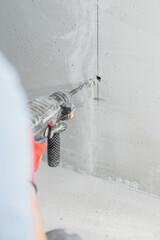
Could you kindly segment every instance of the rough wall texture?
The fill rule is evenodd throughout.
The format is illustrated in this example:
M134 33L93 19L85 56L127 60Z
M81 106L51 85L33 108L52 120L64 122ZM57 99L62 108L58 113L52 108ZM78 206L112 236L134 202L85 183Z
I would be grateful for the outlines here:
M133 0L99 0L99 73L103 79L100 88L100 97L105 100L97 102L93 100L93 92L85 91L74 98L77 109L75 118L68 123L68 129L62 136L62 164L76 170L104 178L110 178L141 189L153 194L160 195L159 185L160 179L160 98L159 90L160 66L160 38L159 9L160 5L158 0L154 0L154 4L148 0L137 1ZM97 20L96 16L97 10L96 0L71 0L67 1L53 0L35 0L15 1L7 0L0 2L0 48L7 56L17 69L27 92L30 97L48 94L57 90L71 89L77 83L95 77L97 72L96 65L96 56L97 52L96 45L97 38L96 34Z
M88 0L87 1L81 0L76 1L72 0L67 1L63 0L49 0L45 1L41 0L28 0L23 1L19 0L13 1L7 0L5 1L0 1L0 29L1 33L0 40L0 48L8 57L11 62L15 65L20 75L25 88L30 97L35 97L36 95L47 94L58 89L62 89L69 88L76 83L92 77L93 73L94 55L96 52L93 36L95 26L94 21L95 16L94 9L94 1Z
M160 21L159 12L160 2L156 0L152 2L148 0L143 0L139 1L135 0L116 0L99 0L99 15L100 65L100 72L105 82L101 88L101 95L106 101L101 103L95 110L97 113L97 121L102 128L96 133L97 139L101 139L98 149L98 154L100 161L96 161L94 167L99 169L99 174L105 177L106 172L111 177L120 181L125 180L126 184L130 184L139 187L148 192L160 195L160 94L159 90L160 86Z

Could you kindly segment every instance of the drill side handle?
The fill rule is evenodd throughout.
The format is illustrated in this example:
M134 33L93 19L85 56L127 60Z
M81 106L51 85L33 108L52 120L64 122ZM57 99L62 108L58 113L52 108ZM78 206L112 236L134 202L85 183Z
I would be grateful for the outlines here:
M48 144L47 149L48 165L51 167L57 167L59 165L60 159L60 133L66 130L67 126L67 124L65 122L61 121L55 125L51 122L48 126Z
M48 165L51 167L57 167L59 165L60 161L60 133L58 132L53 135L53 137L49 138L48 139L47 153L48 161Z

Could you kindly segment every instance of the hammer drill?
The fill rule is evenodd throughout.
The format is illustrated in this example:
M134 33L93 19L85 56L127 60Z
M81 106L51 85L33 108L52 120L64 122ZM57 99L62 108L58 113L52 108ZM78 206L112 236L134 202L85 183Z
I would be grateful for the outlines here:
M59 165L60 159L60 133L67 129L67 125L65 121L70 119L74 116L75 106L72 102L72 96L79 92L84 88L91 86L94 80L90 80L81 84L76 88L70 91L71 92L66 92L58 91L52 94L48 97L39 97L34 100L29 102L27 108L29 112L29 122L32 130L33 138L35 142L41 145L45 144L47 141L47 151L48 165L51 167L55 167Z

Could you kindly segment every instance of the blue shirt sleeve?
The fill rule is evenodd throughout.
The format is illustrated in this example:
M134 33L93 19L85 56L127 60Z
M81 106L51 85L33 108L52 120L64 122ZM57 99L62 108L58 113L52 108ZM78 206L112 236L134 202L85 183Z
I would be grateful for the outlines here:
M33 225L32 206L32 197L31 188L29 181L31 178L31 168L32 155L29 136L29 131L25 115L24 102L24 94L18 80L18 75L14 69L8 62L0 52L0 240L32 240L34 231Z

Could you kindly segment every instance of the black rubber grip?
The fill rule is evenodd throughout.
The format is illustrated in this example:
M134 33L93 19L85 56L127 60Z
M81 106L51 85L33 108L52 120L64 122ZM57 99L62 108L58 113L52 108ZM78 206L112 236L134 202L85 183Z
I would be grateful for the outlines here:
M48 146L47 150L48 160L48 165L51 167L57 167L59 165L60 159L60 133L55 133L51 139L48 138Z

